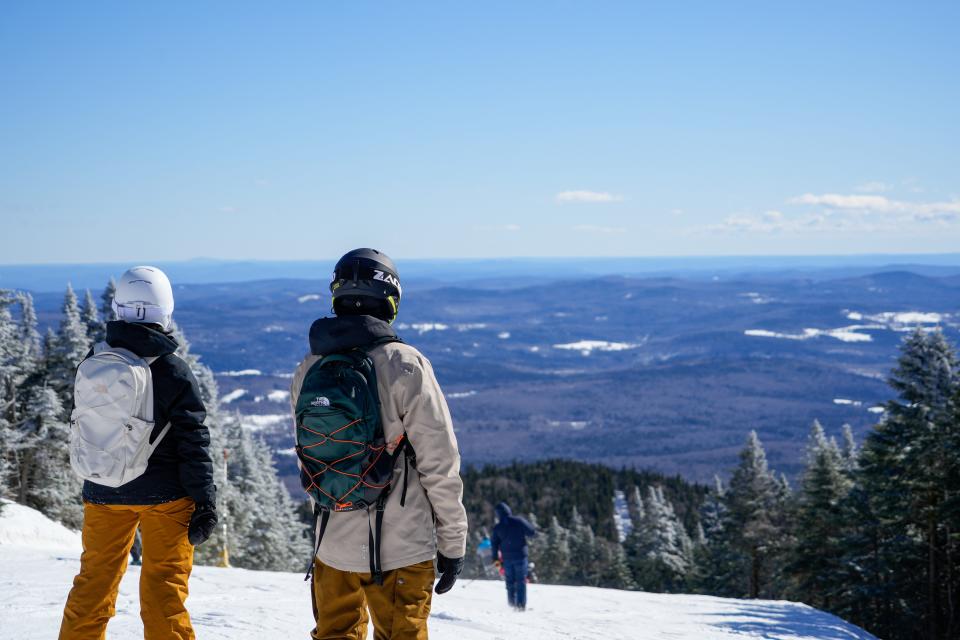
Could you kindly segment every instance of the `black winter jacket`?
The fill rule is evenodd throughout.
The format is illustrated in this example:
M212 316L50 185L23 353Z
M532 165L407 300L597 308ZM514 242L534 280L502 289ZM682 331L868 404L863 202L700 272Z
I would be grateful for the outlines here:
M204 424L206 411L200 395L199 386L188 365L174 353L178 346L175 340L155 326L117 321L107 323L106 342L112 346L126 349L142 357L158 357L151 365L154 394L154 429L151 439L155 438L169 421L171 428L151 456L145 474L115 489L86 480L83 486L83 500L98 504L159 504L189 496L199 504L214 502L216 493L211 456L209 450L210 441L208 429Z
M494 508L499 521L493 528L490 540L492 560L498 560L498 551L502 556L503 561L515 561L527 559L528 551L527 538L536 535L536 529L524 518L512 515L511 509L505 502L501 502Z

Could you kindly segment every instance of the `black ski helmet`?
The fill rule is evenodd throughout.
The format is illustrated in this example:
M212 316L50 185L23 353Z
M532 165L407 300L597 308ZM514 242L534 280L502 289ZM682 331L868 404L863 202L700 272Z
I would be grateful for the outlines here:
M377 316L392 324L398 313L402 290L398 273L393 261L385 254L374 249L360 248L351 251L342 256L335 266L330 286L334 313L346 314L359 312Z

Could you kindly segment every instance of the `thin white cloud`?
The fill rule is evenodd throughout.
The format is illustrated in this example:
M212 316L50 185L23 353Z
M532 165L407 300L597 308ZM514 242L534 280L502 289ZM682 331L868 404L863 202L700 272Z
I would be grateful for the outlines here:
M861 193L880 193L892 190L892 188L889 184L879 181L870 181L857 186L854 191Z
M930 220L935 219L954 218L960 215L960 199L937 202L914 202L890 199L884 196L870 195L853 195L831 194L814 195L809 193L790 199L790 204L812 205L848 211L857 211L867 214L903 214L919 220L923 219Z
M888 208L891 201L884 196L868 195L851 195L831 194L815 195L809 193L789 199L789 204L819 205L842 209L879 210Z
M574 202L581 203L605 203L618 202L623 200L622 196L609 193L610 192L600 192L585 190L572 190L557 193L555 197L557 202L562 203Z
M625 233L626 229L622 227L616 227L588 224L581 224L573 227L574 231L590 233L607 234L616 234Z
M789 199L788 204L799 206L806 210L788 214L781 211L768 211L762 214L739 213L728 216L719 223L693 228L691 232L793 233L830 231L835 232L907 232L930 226L944 228L960 226L960 199L938 202L913 202L891 199L885 196L856 194L808 194Z

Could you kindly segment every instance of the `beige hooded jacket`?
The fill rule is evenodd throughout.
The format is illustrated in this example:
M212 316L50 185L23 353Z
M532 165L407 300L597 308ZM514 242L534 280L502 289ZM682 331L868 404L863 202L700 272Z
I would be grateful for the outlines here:
M386 442L395 441L405 432L415 452L417 469L409 468L405 506L400 506L404 467L403 453L395 466L392 489L385 507L381 545L381 568L387 571L435 558L437 550L450 559L465 556L467 529L467 517L462 501L463 486L460 476L460 458L450 413L429 361L414 348L403 343L395 342L374 347L370 352L376 372L382 419ZM369 525L375 514L362 511L332 512L316 558L325 564L341 571L369 572ZM291 405L294 415L302 382L307 372L322 356L310 354L297 368L291 384Z

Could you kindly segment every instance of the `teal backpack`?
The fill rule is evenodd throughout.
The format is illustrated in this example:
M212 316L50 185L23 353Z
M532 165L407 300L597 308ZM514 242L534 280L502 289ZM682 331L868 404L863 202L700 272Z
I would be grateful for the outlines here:
M369 528L370 572L377 584L383 584L380 564L380 544L383 516L395 464L401 453L406 451L401 506L405 504L407 463L412 462L413 452L405 434L400 437L392 454L388 452L381 419L375 368L367 350L397 338L384 338L366 346L324 356L310 367L303 379L296 407L296 453L300 462L301 485L313 500L319 527L314 557L319 548L331 511L376 510L375 528ZM312 557L306 579L310 578L313 566Z

